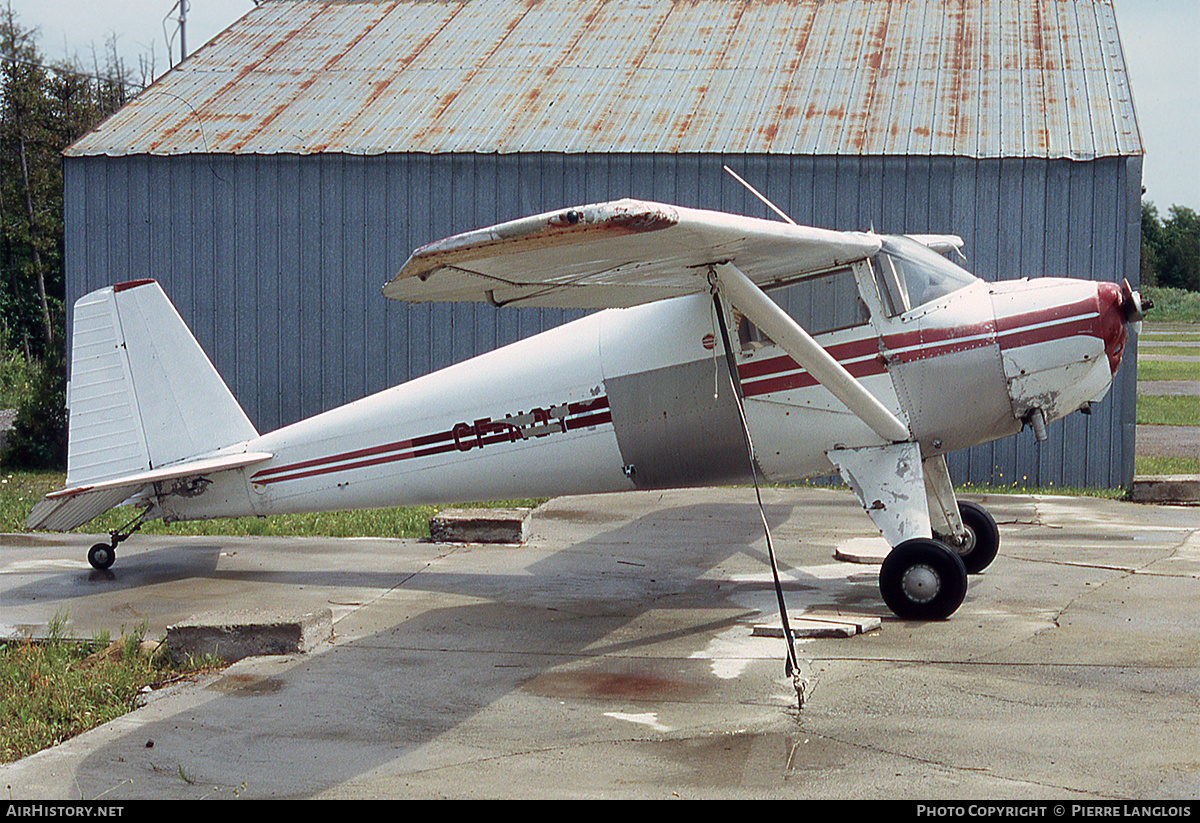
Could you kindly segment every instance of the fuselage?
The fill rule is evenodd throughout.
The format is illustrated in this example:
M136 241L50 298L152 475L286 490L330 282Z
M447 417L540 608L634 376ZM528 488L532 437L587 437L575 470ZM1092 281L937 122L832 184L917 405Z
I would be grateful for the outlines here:
M231 447L274 455L268 462L221 475L202 497L165 497L158 513L170 520L534 497L745 482L752 474L711 298L700 294L601 312ZM818 306L800 321L829 352L907 426L926 457L1014 434L1035 415L1052 422L1106 393L1126 337L1115 285L1054 278L986 284L945 261L935 262L898 240L884 255L768 292L782 305ZM769 339L756 332L732 307L727 318L760 476L775 483L830 474L829 449L882 445L882 439Z

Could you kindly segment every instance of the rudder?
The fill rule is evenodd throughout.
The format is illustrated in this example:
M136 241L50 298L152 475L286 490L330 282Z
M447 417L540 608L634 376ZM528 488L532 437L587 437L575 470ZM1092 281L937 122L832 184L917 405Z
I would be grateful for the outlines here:
M257 437L256 430L158 283L152 280L136 280L92 292L77 300L74 312L69 406L68 487L100 482L158 468Z

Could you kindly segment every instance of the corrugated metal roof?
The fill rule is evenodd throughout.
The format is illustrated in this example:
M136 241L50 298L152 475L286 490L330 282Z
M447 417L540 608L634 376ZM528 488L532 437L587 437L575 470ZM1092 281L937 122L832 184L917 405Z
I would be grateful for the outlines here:
M673 152L826 155L929 155L1074 158L1141 155L1142 149L1111 0L437 0L362 0L358 2L272 0L260 4L67 151L68 155L226 153Z

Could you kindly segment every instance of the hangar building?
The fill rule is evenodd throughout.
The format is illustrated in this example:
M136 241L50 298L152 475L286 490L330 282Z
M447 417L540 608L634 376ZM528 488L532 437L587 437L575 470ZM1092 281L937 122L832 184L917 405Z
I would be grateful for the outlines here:
M265 0L68 150L64 161L68 303L98 286L150 276L160 281L261 432L285 424L560 323L570 312L471 305L406 307L383 299L379 290L417 246L449 234L551 209L627 196L772 217L721 169L728 163L799 223L838 229L960 234L969 268L987 280L1058 275L1138 283L1142 149L1111 1L1098 0ZM1133 477L1135 374L1128 366L1095 414L1061 421L1040 446L1030 434L953 455L949 465L957 483L1126 486Z

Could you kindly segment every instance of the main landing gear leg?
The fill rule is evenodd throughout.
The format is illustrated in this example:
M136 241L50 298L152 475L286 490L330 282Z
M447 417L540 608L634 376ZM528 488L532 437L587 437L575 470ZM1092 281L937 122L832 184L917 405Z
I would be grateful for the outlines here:
M931 502L943 497L940 480L946 466L941 458L923 463L917 443L901 442L884 446L830 450L827 454L855 494L892 549L882 563L878 586L885 603L899 618L915 620L941 620L953 614L963 602L967 589L967 569L959 553L935 536L931 521ZM953 492L950 488L946 506L954 507ZM964 534L963 524L959 523L954 530ZM927 468L934 470L932 479L926 472ZM940 523L947 523L948 517L939 517ZM925 482L933 479L932 490Z
M965 501L957 501L943 454L922 461L933 536L953 549L962 560L968 574L978 574L988 567L997 555L1000 539L998 527L989 513L977 504Z
M110 532L111 543L98 543L92 546L88 553L88 562L97 570L103 571L109 569L116 560L116 546L141 528L149 509L145 508L135 519L131 521L122 529Z

